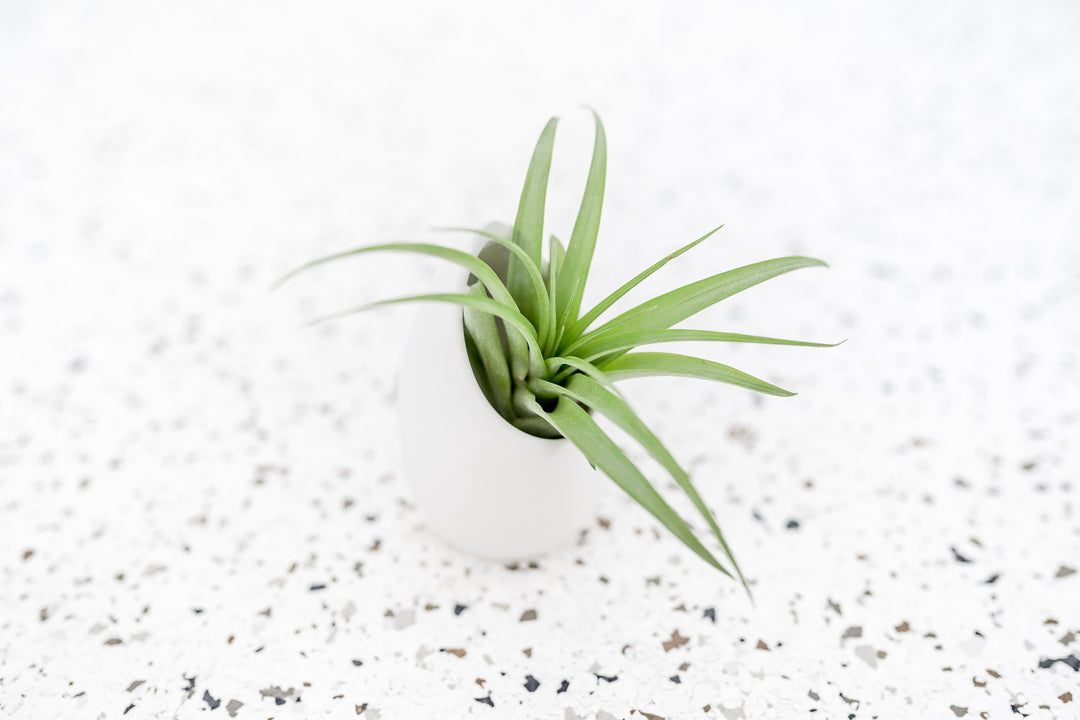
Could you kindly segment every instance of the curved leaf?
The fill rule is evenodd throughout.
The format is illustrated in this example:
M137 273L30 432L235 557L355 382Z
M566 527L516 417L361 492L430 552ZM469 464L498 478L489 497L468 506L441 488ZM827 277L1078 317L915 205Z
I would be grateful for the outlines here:
M544 216L546 194L556 128L558 119L552 117L546 125L535 147L521 195L513 230L512 241L523 250L537 267L541 266ZM515 258L511 258L508 268L507 285L523 314L537 327L541 326L542 307L537 305L529 291L526 267Z
M673 478L709 525L748 593L749 587L713 515L704 502L686 473L662 443L630 407L622 397L584 375L574 375L565 386L552 386L554 391L564 395L604 415L640 444Z
M533 400L533 410L536 414L547 418L558 431L577 446L591 463L605 473L634 500L664 525L668 530L706 562L726 575L734 577L700 542L686 523L659 494L635 465L600 428L584 409L574 402L561 399L552 412L545 411Z
M604 374L614 382L632 378L662 376L685 377L711 380L735 385L767 394L783 397L789 397L795 394L726 365L708 360L679 354L645 352L626 354L602 367Z
M388 251L421 254L436 257L454 262L470 271L488 289L498 302L516 307L511 295L506 287L491 268L476 256L459 250L439 245L420 243L385 243L355 248L308 262L292 271L277 281L272 287L276 288L297 275L315 267L342 259L371 252Z
M472 341L490 390L489 400L498 413L505 418L510 418L511 380L506 354L503 349L495 317L491 314L466 306L464 310L464 325L467 337ZM479 283L470 287L469 293L479 297L486 297Z
M602 358L606 361L614 360L613 353L625 351L637 347L672 342L704 341L767 344L808 347L835 347L841 343L821 343L791 340L733 333L684 329L663 329L624 333L617 333L601 338L594 344L590 343L589 353L584 358L593 362Z
M612 334L617 330L621 332L636 332L669 328L675 324L722 300L779 275L798 269L817 266L827 266L823 261L804 257L787 257L764 261L724 272L682 287L659 296L623 313L595 330L581 337L572 348L578 350L578 354L588 354L589 345L601 337Z
M551 336L553 317L546 311L547 305L547 294L545 288L545 283L540 268L526 253L523 249L516 245L512 241L488 231L471 228L459 227L436 227L432 230L442 232L463 232L477 235L505 248L521 261L526 270L537 306L544 309L539 325L535 325L538 337L543 342Z
M319 318L308 324L315 324L380 307L410 302L422 302L427 301L452 303L491 314L501 319L523 337L529 348L529 368L535 377L546 377L546 368L536 335L535 329L517 309L497 302L491 299L464 294L427 294L390 299L374 302L355 308Z
M560 347L564 350L571 350L577 347L574 343L585 330L604 312L631 290L668 263L691 249L702 242L721 229L721 225L695 240L685 245L674 252L667 255L611 293L575 323L565 334Z
M597 239L604 194L606 169L606 138L603 126L596 112L592 111L595 123L594 147L588 176L580 207L571 236L564 268L558 287L559 300L556 313L556 327L564 327L577 319Z

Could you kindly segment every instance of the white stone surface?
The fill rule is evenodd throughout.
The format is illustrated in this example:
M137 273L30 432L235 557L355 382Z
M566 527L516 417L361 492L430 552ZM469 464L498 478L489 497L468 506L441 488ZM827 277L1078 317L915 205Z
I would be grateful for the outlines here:
M678 718L1076 718L1080 672L1047 660L1080 656L1080 479L1080 13L1074 2L736 3L71 3L10 0L0 5L0 716L19 718L321 717ZM629 397L693 471L753 581L757 605L690 555L613 488L581 544L514 570L458 554L427 534L396 471L393 379L410 312L398 309L304 330L305 318L425 286L435 265L388 257L339 266L271 295L266 287L286 270L318 254L379 239L431 239L426 228L511 218L533 141L550 114L562 116L548 221L565 238L589 161L589 103L605 118L610 143L608 197L590 298L720 222L725 230L644 287L638 298L740 263L798 252L827 259L831 270L797 272L716 307L694 326L848 342L835 350L764 347L708 348L710 355L801 392L786 401L685 381L628 383Z

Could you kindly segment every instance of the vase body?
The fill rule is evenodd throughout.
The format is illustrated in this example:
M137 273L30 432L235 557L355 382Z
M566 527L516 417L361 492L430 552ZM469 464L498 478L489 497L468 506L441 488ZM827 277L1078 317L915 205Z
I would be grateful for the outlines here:
M542 439L520 431L499 415L487 400L477 382L465 348L462 308L456 304L428 302L419 305L398 377L399 424L402 468L428 527L452 545L479 556L505 561L535 556L572 540L593 516L603 478L591 468L579 450L565 439ZM440 275L438 292L464 292L469 273L453 265L453 271Z

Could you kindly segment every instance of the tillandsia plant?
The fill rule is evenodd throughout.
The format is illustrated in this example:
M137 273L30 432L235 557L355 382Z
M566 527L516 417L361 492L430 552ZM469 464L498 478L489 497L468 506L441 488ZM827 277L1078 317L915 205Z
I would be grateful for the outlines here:
M595 142L585 190L568 246L550 236L546 264L543 260L545 202L557 120L550 119L535 146L510 237L483 230L444 228L477 234L488 243L503 247L510 259L502 274L480 257L442 245L419 243L391 243L365 246L309 262L283 278L332 261L371 252L394 251L434 256L458 264L472 273L466 292L417 295L375 302L321 320L392 304L423 300L461 305L466 345L478 384L496 412L520 431L543 438L566 438L578 447L593 467L600 469L698 556L723 573L747 583L718 524L685 471L612 385L620 381L644 376L681 376L727 383L778 397L795 394L728 366L702 358L672 353L634 351L637 347L684 341L755 343L823 347L832 345L707 330L675 329L676 324L741 291L792 270L826 264L808 257L781 257L723 272L660 295L601 323L599 317L653 273L713 235L719 227L661 258L582 314L581 304L598 234L606 175L606 142L602 122L595 114ZM728 563L718 560L640 470L595 421L594 415L604 416L643 447L674 480L706 522Z

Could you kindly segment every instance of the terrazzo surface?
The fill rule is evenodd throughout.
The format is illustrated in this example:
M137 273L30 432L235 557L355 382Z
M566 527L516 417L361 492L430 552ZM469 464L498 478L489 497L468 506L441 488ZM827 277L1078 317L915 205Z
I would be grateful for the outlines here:
M565 720L795 718L1074 718L1080 716L1080 88L1080 11L1074 3L777 3L757 10L728 4L383 5L348 3L57 3L17 1L0 4L0 718L557 718ZM723 222L722 232L640 288L637 300L741 263L795 253L824 258L831 266L779 278L714 308L692 326L847 343L828 350L758 346L706 348L707 355L800 392L787 400L683 380L626 383L628 398L692 472L749 574L756 601L693 557L612 486L577 540L542 557L506 566L461 555L428 532L398 467L394 380L411 313L399 308L305 329L315 315L426 287L438 263L385 257L331 268L271 294L269 284L305 259L370 241L438 239L427 228L511 219L533 142L550 114L562 117L549 197L549 228L568 236L587 165L592 128L582 102L601 112L609 139L607 204L588 299L596 299L665 253Z

